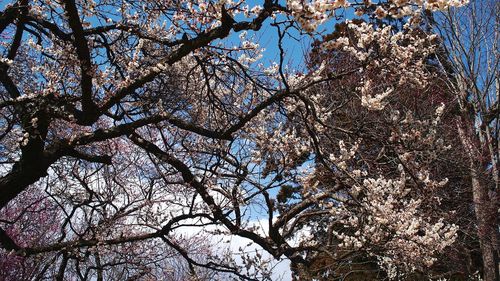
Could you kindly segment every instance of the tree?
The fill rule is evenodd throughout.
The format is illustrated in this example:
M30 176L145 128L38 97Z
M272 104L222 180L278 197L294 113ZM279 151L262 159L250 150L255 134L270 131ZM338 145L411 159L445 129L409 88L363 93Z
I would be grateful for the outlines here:
M499 258L499 223L498 219L499 177L499 120L500 111L499 106L499 69L500 65L499 48L500 39L499 26L500 22L499 18L500 4L496 1L473 1L463 10L450 9L434 17L429 15L429 24L438 31L443 39L443 51L440 56L442 68L448 72L447 80L460 106L460 114L457 114L457 126L463 149L469 152L467 159L474 201L474 206L477 225L477 233L481 246L485 280L498 280L500 263Z
M59 215L57 207L41 193L34 190L35 192L24 193L15 199L25 203L21 206L20 204L13 204L6 208L2 209L2 223L7 226L2 232L2 237L12 237L17 241L2 240L3 245L12 245L17 242L20 246L26 247L34 245L44 245L51 242L51 236L57 234L58 226L55 224L48 224L47 221L57 221ZM54 255L47 255L43 257L27 258L10 253L2 249L0 256L0 279L5 280L25 280L36 279L39 273L44 271L54 260ZM29 191L36 188L30 187Z
M472 202L470 179L468 175L467 157L456 137L456 116L460 109L447 82L446 73L438 65L435 56L428 56L424 62L428 71L428 80L422 88L409 81L397 83L385 104L390 110L381 111L360 108L363 98L356 97L357 87L368 79L355 72L338 80L325 83L313 88L312 92L322 98L321 104L330 104L334 109L325 123L335 124L319 142L325 156L336 153L336 146L331 142L362 139L364 145L357 147L355 161L341 164L348 173L361 166L373 173L377 171L386 176L397 171L397 164L407 157L415 157L409 164L404 161L404 169L415 176L406 182L406 187L417 184L410 190L427 193L417 195L409 193L402 196L418 198L424 202L418 211L428 220L445 220L458 226L457 236L453 246L439 256L432 266L421 268L426 276L446 276L456 280L464 280L471 276L480 268L477 253L476 221L470 218L474 216L470 206ZM304 280L316 279L325 280L344 277L353 280L376 279L381 270L373 256L390 244L390 230L377 248L376 242L360 243L357 247L352 244L347 245L333 235L346 227L346 223L317 216L321 224L331 223L329 231L315 233L313 240L331 246L322 253L310 252L317 266L311 267ZM348 51L341 49L324 49L325 42L337 41L353 32L349 25L339 24L333 33L314 44L309 64L312 69L324 63L328 72L344 71L356 65L360 62ZM350 205L349 217L360 217L355 221L366 221L361 225L365 228L367 217L373 216L373 212L368 210L356 214L352 212L361 201L372 195L362 185L352 192L350 184L336 188L340 194L357 194L354 198L343 197L343 202ZM380 87L391 87L393 78L399 79L400 75L387 72L381 76L381 69L376 68L371 71L369 80ZM447 177L446 188L422 189L425 185L416 179L425 168L429 178ZM338 174L332 177L332 171L325 170L322 160L316 164L319 171L315 177L320 182L333 178L343 178ZM391 216L383 212L384 225L391 226ZM392 201L394 196L388 197L378 190L376 196ZM416 230L418 236L425 236L425 230L418 226ZM443 111L437 120L435 109L441 105ZM397 217L403 217L404 211L398 210ZM367 231L362 229L358 235L362 237ZM402 237L396 231L392 239ZM418 271L411 276L418 280ZM419 32L423 36L424 31L420 29L412 32ZM355 233L357 225L353 226L351 233ZM372 48L377 51L377 42ZM372 198L371 203L378 201ZM312 224L310 220L304 224ZM357 22L362 25L367 23Z
M258 255L245 257L240 264L230 255L205 249L201 255L193 244L209 234L235 235L252 241L275 258L287 257L299 276L319 253L343 253L353 247L376 260L388 277L395 278L415 269L423 270L434 263L436 256L455 241L457 227L436 216L431 195L446 186L446 179L434 171L434 153L445 153L447 146L441 142L436 129L445 107L433 103L433 116L391 116L391 120L404 122L394 134L378 136L384 143L404 138L409 146L394 147L389 164L372 166L377 148L369 137L337 127L333 118L336 109L327 92L312 91L356 73L355 91L349 94L353 104L336 104L340 107L349 106L367 114L391 114L391 96L404 84L419 90L427 86L431 78L424 62L435 52L434 36L419 32L414 27L422 9L431 11L462 5L464 1L330 1L263 1L262 6L230 1L19 1L6 5L0 17L3 55L0 70L1 91L2 165L0 207L22 211L25 201L19 199L28 189L57 207L56 233L41 244L24 245L5 230L0 231L0 243L7 252L27 258L50 257L54 260L38 273L48 278L113 279L165 277L169 269L180 268L196 280L214 275L244 279L270 279L269 263ZM318 37L329 20L355 8L357 18L363 11L369 15L409 19L401 31L348 19L348 33L324 42L322 49L342 48L354 58L355 64L331 71L324 66L296 72L285 66L287 42L297 37ZM275 29L277 61L263 62L264 50L254 38L264 26ZM308 233L328 231L340 244L339 250L310 239ZM182 235L182 228L202 229L199 235ZM385 84L375 84L374 73L385 73ZM289 199L287 190L299 190L300 197ZM267 222L263 229L251 221L256 217ZM324 229L333 224L341 228Z

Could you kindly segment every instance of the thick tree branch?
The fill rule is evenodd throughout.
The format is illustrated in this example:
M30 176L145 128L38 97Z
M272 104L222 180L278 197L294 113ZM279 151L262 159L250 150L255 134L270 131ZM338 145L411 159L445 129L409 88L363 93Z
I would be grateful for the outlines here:
M73 32L74 40L73 44L76 50L77 56L80 61L81 80L82 100L82 109L84 114L82 118L86 118L81 122L88 125L94 124L98 117L97 107L92 99L93 75L93 69L91 61L91 57L89 48L80 19L76 5L74 0L65 0L64 3L69 25Z
M0 243L2 247L3 248L8 251L16 251L20 249L22 248L15 242L9 236L3 229L4 228L0 228Z

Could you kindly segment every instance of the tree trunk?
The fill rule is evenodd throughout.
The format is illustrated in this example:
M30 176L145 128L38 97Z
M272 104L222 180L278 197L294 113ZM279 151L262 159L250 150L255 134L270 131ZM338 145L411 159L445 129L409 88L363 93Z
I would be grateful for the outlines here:
M495 225L496 218L494 205L488 194L488 189L485 185L481 184L480 177L480 172L476 159L478 159L474 148L468 134L467 135L459 124L457 124L460 139L469 160L469 165L474 207L477 224L478 237L480 244L483 263L483 279L486 281L494 281L498 280L498 265L496 261L496 247L494 242L497 231Z

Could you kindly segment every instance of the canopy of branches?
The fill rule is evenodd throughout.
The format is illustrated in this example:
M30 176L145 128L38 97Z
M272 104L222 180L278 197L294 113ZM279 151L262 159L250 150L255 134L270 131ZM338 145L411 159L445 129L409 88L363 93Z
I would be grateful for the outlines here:
M334 280L426 278L471 278L483 274L482 265L495 250L498 232L493 199L498 189L498 97L488 94L480 115L476 100L467 95L471 86L460 82L458 63L463 57L449 52L449 38L433 34L439 11L461 11L467 0L383 0L252 1L20 0L0 4L0 238L0 280L276 280L280 275L275 266L278 260L286 260L295 280ZM474 210L477 197L487 206ZM233 239L243 242L235 247L226 241ZM479 115L485 124L477 126Z

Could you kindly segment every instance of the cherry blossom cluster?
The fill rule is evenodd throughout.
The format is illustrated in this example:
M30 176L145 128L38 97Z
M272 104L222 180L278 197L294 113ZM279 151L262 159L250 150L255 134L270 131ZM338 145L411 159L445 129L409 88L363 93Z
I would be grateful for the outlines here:
M398 176L389 176L376 171L372 171L362 164L360 150L364 146L362 138L347 145L344 140L338 140L338 149L328 155L333 171L338 173L350 187L343 193L325 183L312 171L303 178L303 185L315 194L323 192L334 192L330 197L335 199L320 202L321 206L330 210L333 221L340 226L332 232L339 241L338 249L365 251L378 259L380 264L392 279L399 278L403 274L419 269L424 270L435 262L438 255L447 247L453 244L457 235L458 227L443 220L430 217L426 210L430 206L439 205L441 200L433 194L438 190L446 187L448 179L433 179L426 167L440 154L449 149L436 132L445 108L443 104L436 108L435 115L428 119L418 121L409 110L404 118L393 112L394 131L390 140L396 149L400 163L397 167ZM410 142L396 136L412 137ZM385 249L380 252L380 247Z
M402 18L406 16L417 17L424 9L433 11L442 10L452 7L459 7L468 3L469 0L393 0L386 2L373 3L371 0L365 1L361 4L357 1L341 0L315 0L311 1L297 0L288 0L287 5L295 19L300 25L305 32L314 32L323 23L335 15L335 10L342 8L356 7L354 12L358 16L363 16L366 11L372 11L375 16L380 19L387 17L398 18ZM414 19L409 20L414 22Z
M429 75L425 68L425 59L435 51L435 35L425 35L412 29L407 25L404 31L394 32L389 25L382 28L377 28L365 22L359 23L347 22L349 30L343 37L324 42L322 46L327 50L340 50L352 54L363 66L363 79L361 79L359 88L362 106L372 110L381 110L385 107L387 99L396 88L410 85L422 89L426 86ZM386 82L381 84L372 80L381 78ZM377 77L372 77L368 73L378 73Z
M314 1L288 0L287 4L296 20L306 32L312 32L316 30L320 24L324 23L325 21L329 19L333 10L343 7L347 7L351 4L346 0L335 0L331 1L325 0Z
M392 179L381 176L377 178L369 177L357 177L361 184L352 186L351 194L360 204L355 208L351 203L343 203L332 207L332 214L343 226L343 230L333 232L340 241L339 247L347 249L363 249L369 253L383 258L384 262L391 264L400 270L411 271L417 268L424 268L432 265L436 260L436 255L454 242L458 228L454 225L447 224L440 220L436 222L430 222L427 217L422 215L422 199L411 198L412 187L408 185L408 179L401 166L401 174L399 178ZM372 251L381 246L386 249L383 255ZM355 178L356 172L350 173ZM388 269L387 264L381 264ZM443 182L438 185L443 187Z

